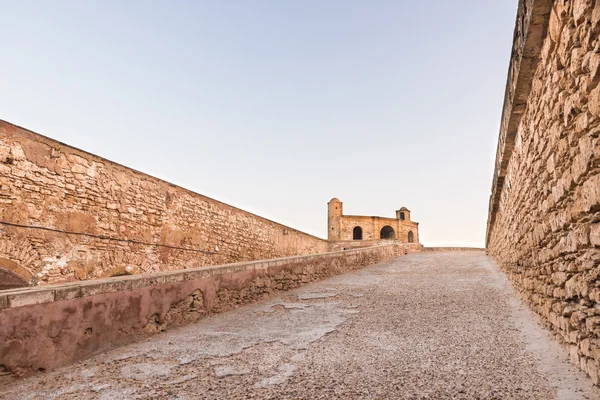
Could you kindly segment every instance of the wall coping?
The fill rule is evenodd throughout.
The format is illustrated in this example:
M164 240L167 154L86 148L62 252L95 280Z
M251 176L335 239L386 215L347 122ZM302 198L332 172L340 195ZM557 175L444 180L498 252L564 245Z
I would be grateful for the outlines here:
M441 251L439 252L446 251L486 251L486 248L468 247L423 247L423 251L427 252L428 251L432 252L433 251Z
M397 244L389 244L355 249L280 258L242 262L172 271L164 271L152 273L105 278L94 280L73 282L24 288L11 289L0 291L0 309L13 308L37 304L47 303L135 289L169 283L179 282L245 271L266 269L277 266L281 266L295 262L305 261L342 255L352 255L367 251L389 247L397 246Z
M520 0L516 19L511 56L506 85L496 157L494 173L490 198L486 237L486 247L487 247L493 228L500 201L509 162L514 149L518 129L527 104L532 85L533 79L538 63L543 43L547 33L553 0Z

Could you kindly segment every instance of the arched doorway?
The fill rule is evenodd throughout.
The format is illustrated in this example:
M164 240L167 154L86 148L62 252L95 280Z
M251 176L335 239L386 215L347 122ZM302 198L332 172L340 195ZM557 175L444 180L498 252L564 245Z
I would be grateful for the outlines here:
M395 239L395 233L394 229L390 226L385 226L381 229L380 234L380 238L383 239Z
M412 231L409 231L408 234L408 241L409 243L413 243L414 241L414 235Z
M30 273L16 263L12 261L5 259L0 259L0 290L12 289L22 287L26 287L31 285L29 281L32 277Z
M360 226L356 226L353 230L353 240L362 240L363 236L362 228Z

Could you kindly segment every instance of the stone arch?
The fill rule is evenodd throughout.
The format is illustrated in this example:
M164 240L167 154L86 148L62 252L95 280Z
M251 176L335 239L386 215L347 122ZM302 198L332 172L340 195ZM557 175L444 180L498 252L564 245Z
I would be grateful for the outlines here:
M363 238L363 232L361 227L360 226L356 226L353 230L353 240L362 240Z
M30 286L33 280L33 275L29 271L13 261L4 258L0 258L0 290L3 290Z
M414 235L412 231L409 231L408 234L408 241L409 243L413 243L414 241Z
M37 250L31 244L28 238L14 233L10 230L4 229L0 229L0 268L14 273L22 278L29 284L35 284L37 280L34 274L40 270L41 258Z
M391 226L387 225L383 227L380 232L380 238L383 239L395 239L396 237L394 229Z

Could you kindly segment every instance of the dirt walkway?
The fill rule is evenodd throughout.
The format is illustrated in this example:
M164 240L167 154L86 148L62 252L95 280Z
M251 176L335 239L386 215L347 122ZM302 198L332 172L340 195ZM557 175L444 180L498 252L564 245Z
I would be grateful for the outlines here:
M415 254L294 290L279 297L205 319L197 324L156 336L144 342L122 348L60 370L17 381L0 381L0 399L315 399L599 399L600 394L583 374L571 367L563 350L536 322L536 317L517 300L504 276L484 254L479 252Z

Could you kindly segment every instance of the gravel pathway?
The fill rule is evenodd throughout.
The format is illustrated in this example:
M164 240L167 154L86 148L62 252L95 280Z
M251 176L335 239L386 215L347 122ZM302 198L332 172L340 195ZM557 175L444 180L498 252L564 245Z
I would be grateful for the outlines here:
M0 384L0 399L339 399L600 399L600 393L583 374L571 367L566 353L537 322L537 318L517 300L504 276L482 251L415 254L306 286L271 299L207 318L196 324L152 337L146 341L112 351L66 368L20 380L4 377Z

